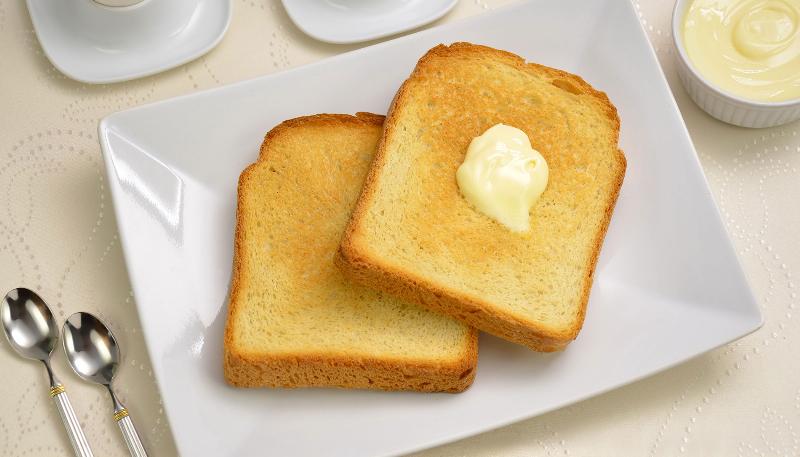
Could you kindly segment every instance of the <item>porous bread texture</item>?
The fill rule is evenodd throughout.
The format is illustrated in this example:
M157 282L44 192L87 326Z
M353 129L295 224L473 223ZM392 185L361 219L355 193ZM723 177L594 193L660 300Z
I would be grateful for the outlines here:
M329 386L375 389L460 392L467 388L474 379L477 360L477 331L455 320L347 280L333 264L334 256L372 159L381 133L383 116L361 113L354 115L318 115L288 120L267 133L258 161L242 172L239 182L232 283L224 343L224 372L227 382L238 387L288 387Z
M625 173L626 161L618 147L619 119L606 95L571 73L527 62L512 53L467 43L456 43L449 46L439 45L424 55L396 95L389 112L378 151L343 240L337 261L352 279L443 312L481 330L540 351L559 351L575 338L582 326L595 265ZM530 211L531 230L523 234L513 232L476 210L460 195L455 176L471 140L499 122L524 130L550 167L549 185Z

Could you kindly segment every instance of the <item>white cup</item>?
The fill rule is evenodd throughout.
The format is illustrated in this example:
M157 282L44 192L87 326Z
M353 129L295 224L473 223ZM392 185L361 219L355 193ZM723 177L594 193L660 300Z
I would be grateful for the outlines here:
M116 52L120 49L129 49L133 47L142 47L155 46L154 41L162 40L166 37L177 36L193 18L195 12L199 7L201 0L136 0L136 3L130 4L133 0L52 0L55 13L67 23L79 30L82 36L107 52ZM128 6L118 6L112 7L105 4L128 2Z

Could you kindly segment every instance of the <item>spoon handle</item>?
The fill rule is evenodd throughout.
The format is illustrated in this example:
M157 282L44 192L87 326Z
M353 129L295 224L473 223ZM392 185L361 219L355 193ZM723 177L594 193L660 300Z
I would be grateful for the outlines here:
M134 457L147 457L147 454L143 446L136 430L126 408L123 407L114 413L114 418L117 422L120 429L131 454Z
M94 457L91 449L75 414L63 385L59 383L50 388L50 394L55 403L63 423L67 431L69 439L77 457Z

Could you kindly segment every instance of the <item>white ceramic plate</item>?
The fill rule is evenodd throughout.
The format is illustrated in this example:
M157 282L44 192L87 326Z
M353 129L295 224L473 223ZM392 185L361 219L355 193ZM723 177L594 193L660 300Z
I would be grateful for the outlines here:
M388 36L419 27L442 17L455 6L458 0L281 0L290 18L303 32L316 39L327 42L340 44L360 42Z
M196 58L211 50L224 36L231 18L231 0L147 0L130 7L106 7L89 0L27 0L28 8L37 37L45 53L54 66L70 78L87 83L110 83L138 78L169 69Z
M762 318L731 246L676 105L629 0L536 0L325 60L302 68L111 115L100 123L100 136L124 251L151 359L179 450L186 456L380 456L398 454L446 442L549 411L645 377L749 333L760 326ZM510 50L531 60L575 72L606 92L619 109L622 122L621 143L628 160L627 174L598 266L584 327L576 341L560 354L539 354L485 335L481 338L479 364L475 384L463 395L392 393L323 389L289 390L243 390L227 387L222 374L222 339L231 266L237 175L255 158L264 133L283 119L319 112L385 111L398 87L424 52L438 43L465 40Z

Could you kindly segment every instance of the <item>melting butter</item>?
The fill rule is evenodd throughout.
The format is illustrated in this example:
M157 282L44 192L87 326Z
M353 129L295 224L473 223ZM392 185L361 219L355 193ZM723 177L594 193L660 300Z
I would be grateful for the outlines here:
M529 138L522 130L503 124L497 124L471 141L464 161L457 170L456 178L463 197L479 211L515 232L527 232L530 228L530 209L544 191L547 185L550 170L545 160L539 152L532 148Z

